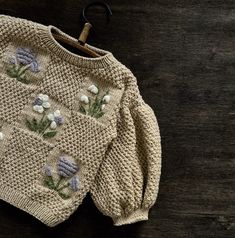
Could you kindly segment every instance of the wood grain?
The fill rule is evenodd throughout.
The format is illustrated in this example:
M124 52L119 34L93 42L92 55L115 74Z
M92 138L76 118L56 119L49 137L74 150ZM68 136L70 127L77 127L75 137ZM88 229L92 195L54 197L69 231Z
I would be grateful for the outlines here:
M102 8L89 9L89 19L94 22L95 28L88 40L90 44L109 50L136 75L141 92L145 100L154 110L158 118L162 139L163 156L162 173L158 199L156 205L150 210L149 221L121 227L113 227L111 219L104 216L97 210L89 196L69 220L54 228L47 228L35 219L23 212L4 202L0 202L0 237L6 238L19 237L29 238L50 237L119 238L179 238L229 238L235 237L235 159L235 142L234 138L235 126L235 53L235 2L231 0L209 0L205 1L199 0L134 0L125 1L115 0L109 0L113 14L111 24L107 25ZM0 9L2 13L25 18L48 25L54 25L73 36L78 37L82 26L80 15L82 9L89 1L67 0L60 1L32 0L19 1L13 0L0 0Z

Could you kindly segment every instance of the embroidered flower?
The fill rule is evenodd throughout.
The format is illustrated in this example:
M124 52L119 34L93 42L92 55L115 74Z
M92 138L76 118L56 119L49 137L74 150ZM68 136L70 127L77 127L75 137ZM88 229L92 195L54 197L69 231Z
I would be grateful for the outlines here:
M64 190L69 188L74 192L78 190L79 188L79 180L78 175L75 174L78 172L78 166L76 163L69 159L65 156L60 156L57 163L57 169L59 177L58 178L54 178L52 173L52 169L50 166L46 165L44 168L45 174L46 176L44 180L44 184L49 188L58 192L59 196L60 196L64 199L66 199L70 197L68 190Z
M79 181L78 176L75 176L70 180L69 185L70 183L70 187L73 191L77 191L79 186Z
M61 156L58 161L57 167L58 165L58 170L59 174L63 177L70 177L74 175L78 170L78 168L77 164L69 160L65 157Z
M45 165L44 170L45 170L45 174L50 177L52 176L52 170L51 166L47 165Z
M89 91L95 94L98 94L99 90L98 87L93 84L94 85L92 85L88 87L88 91Z
M26 78L26 74L25 74L28 70L34 73L36 73L40 71L38 62L36 58L37 55L31 50L32 49L19 47L19 48L16 49L16 53L15 56L10 57L9 62L12 66L7 69L7 73L10 77L15 78L19 81L23 83L29 83L29 82Z
M55 184L54 180L52 176L52 170L51 166L47 165L45 165L44 168L44 172L46 176L44 180L44 183L48 188L53 189L55 188Z
M110 102L111 98L108 91L102 96L100 97L99 95L100 91L98 87L93 84L89 86L87 90L93 93L94 94L96 94L95 98L89 97L85 95L82 95L80 99L81 103L85 104L83 105L81 104L79 108L79 111L84 114L92 117L99 118L103 116L105 112L103 111L105 108L105 104L107 104Z
M110 95L106 95L104 96L102 101L107 104L108 103L110 102L111 96Z
M3 132L0 132L0 140L3 140L5 136Z
M28 65L29 69L33 72L35 73L39 71L39 67L38 63L36 59L36 55L31 49L27 48L17 48L16 53L16 55L15 60L16 60L23 65Z
M82 95L80 99L80 101L85 103L86 104L90 103L89 102L89 98L85 95Z
M45 138L50 138L54 137L57 133L56 128L64 123L64 120L60 112L60 110L56 110L56 111L52 113L46 114L46 110L52 106L49 102L49 96L45 94L39 94L33 103L33 110L43 115L41 117L39 120L35 117L30 120L26 118L25 121L27 128L42 135L44 139ZM48 131L49 128L53 129L53 131Z
M51 113L47 115L47 117L51 122L50 127L52 128L50 129L54 129L58 127L56 126L62 125L64 122L64 120L62 116L61 115L60 110L57 110L53 113Z
M43 113L45 109L46 109L50 108L49 97L48 95L44 94L39 94L37 98L35 100L33 104L33 110L39 113Z

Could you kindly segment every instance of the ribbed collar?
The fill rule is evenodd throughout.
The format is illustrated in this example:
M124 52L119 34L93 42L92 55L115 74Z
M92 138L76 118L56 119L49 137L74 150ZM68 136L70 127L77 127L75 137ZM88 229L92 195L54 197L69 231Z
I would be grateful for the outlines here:
M100 48L96 47L93 46L87 43L84 45L102 55L100 57L92 58L81 56L69 51L56 41L52 34L52 31L55 31L63 35L69 39L76 41L78 41L76 39L65 33L61 30L53 25L49 25L41 28L39 30L41 34L40 35L44 47L45 47L58 56L66 61L67 61L75 65L76 65L87 68L103 68L118 63L118 61L113 55L110 51L104 50Z

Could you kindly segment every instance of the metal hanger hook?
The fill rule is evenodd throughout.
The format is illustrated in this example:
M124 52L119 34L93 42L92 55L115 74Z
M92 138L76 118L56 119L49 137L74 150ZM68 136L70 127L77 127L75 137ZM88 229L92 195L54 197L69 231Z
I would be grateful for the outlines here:
M112 16L112 12L110 7L107 3L100 1L96 1L91 3L90 3L86 6L83 8L82 14L84 21L91 24L88 20L86 16L86 12L88 9L89 8L92 6L97 5L103 6L106 10L107 19L108 23L110 20L110 16Z

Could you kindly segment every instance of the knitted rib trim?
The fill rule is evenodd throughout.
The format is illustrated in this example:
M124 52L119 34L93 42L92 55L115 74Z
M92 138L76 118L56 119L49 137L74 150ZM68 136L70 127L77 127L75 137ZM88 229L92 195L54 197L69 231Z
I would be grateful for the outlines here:
M126 224L130 224L140 221L148 220L148 215L149 209L138 209L134 211L134 212L127 216L115 218L113 218L114 225L117 226L125 225Z
M58 216L54 215L52 210L47 207L43 206L43 205L38 203L27 197L17 191L12 189L12 188L4 186L5 185L0 185L0 199L11 204L12 205L30 214L45 224L51 227L55 226L56 225L61 222L63 222L58 220Z
M58 33L75 42L78 40L74 38L53 25L48 25L50 26L43 27L39 27L38 30L40 33L41 40L44 47L45 47L55 54L67 61L75 65L77 65L86 68L102 68L115 64L119 64L118 60L116 59L112 53L112 52L93 46L85 42L85 46L98 53L102 55L99 57L94 58L86 57L71 52L65 48L58 42L55 39L52 34L52 31L58 32Z

